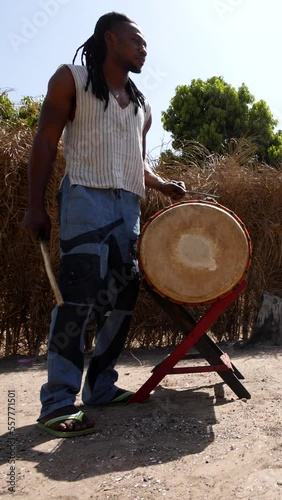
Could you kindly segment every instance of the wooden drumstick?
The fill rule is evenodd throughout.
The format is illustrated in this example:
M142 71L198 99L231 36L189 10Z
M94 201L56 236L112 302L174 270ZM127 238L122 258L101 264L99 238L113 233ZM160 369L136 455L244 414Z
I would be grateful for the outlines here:
M214 198L219 198L219 195L211 194L212 193L207 193L196 191L191 191L187 190L184 192L188 195L192 194L193 195L198 195Z
M45 242L43 239L40 239L40 246L44 261L45 267L46 272L52 289L58 306L62 306L64 303L64 301L57 283L51 266L50 256Z

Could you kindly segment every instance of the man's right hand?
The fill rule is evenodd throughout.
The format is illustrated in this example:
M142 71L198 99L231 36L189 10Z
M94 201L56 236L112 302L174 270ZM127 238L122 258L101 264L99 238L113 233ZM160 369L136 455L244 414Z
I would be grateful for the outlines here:
M50 240L51 223L50 218L48 214L45 209L35 210L30 208L25 215L21 224L21 227L31 232L35 239L39 239Z

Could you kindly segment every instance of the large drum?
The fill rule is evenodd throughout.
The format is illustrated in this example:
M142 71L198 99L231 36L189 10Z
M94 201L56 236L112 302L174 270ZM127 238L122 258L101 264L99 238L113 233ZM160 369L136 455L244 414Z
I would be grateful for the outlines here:
M150 286L161 295L181 304L202 304L213 301L227 294L241 282L245 275L251 261L251 242L244 225L236 215L226 208L218 204L204 201L187 201L172 205L154 215L144 227L139 238L138 249L139 266L144 277Z

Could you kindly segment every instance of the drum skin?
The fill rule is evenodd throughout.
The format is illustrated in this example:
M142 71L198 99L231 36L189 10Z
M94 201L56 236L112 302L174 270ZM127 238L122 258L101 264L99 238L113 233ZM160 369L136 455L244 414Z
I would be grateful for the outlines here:
M204 201L188 201L172 205L161 211L150 219L141 232L138 244L138 256L140 268L144 277L152 288L160 294L176 302L193 305L211 302L229 293L243 279L250 264L251 254L251 244L249 236L243 224L238 217L226 208L218 204Z

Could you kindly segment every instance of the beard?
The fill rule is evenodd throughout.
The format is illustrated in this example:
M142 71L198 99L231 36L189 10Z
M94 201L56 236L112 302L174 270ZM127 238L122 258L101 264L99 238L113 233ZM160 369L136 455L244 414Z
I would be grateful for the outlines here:
M136 64L132 63L131 62L128 66L128 71L129 71L136 74L140 74L142 70L142 68L138 67Z

